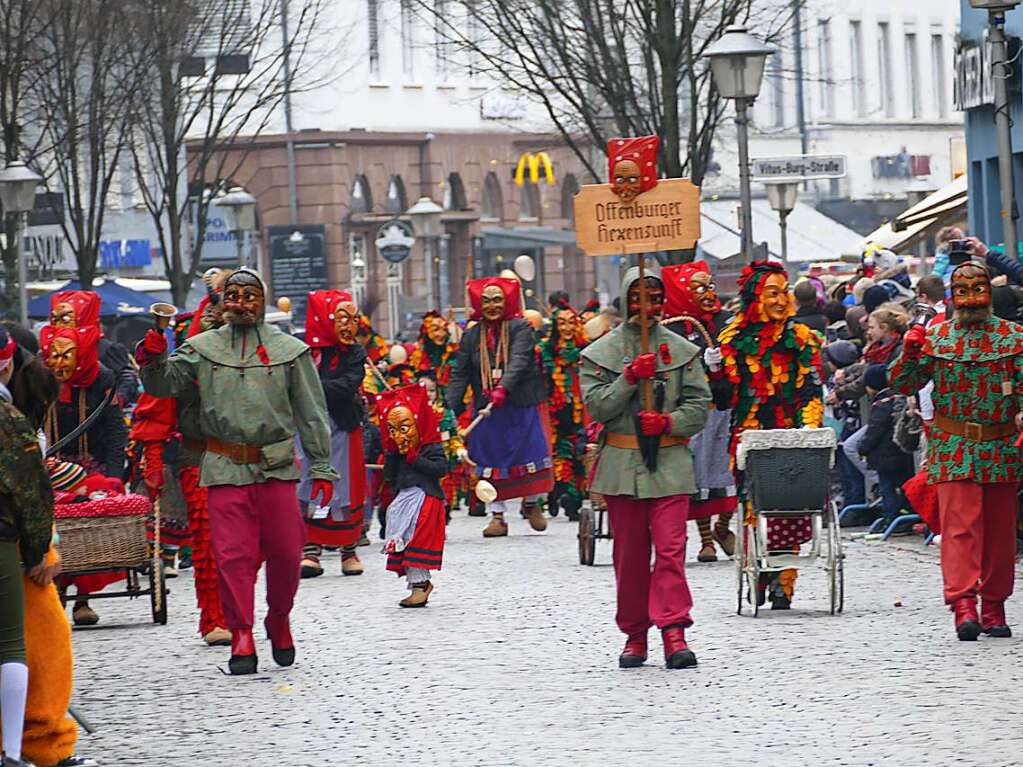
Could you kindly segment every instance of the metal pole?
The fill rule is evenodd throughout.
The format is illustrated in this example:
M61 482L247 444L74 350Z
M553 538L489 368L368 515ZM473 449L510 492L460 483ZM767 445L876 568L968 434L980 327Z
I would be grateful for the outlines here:
M789 211L779 211L779 223L781 242L781 255L783 263L791 278L792 272L789 262L788 255L787 228L787 218Z
M795 58L796 110L797 124L800 137L802 154L809 154L809 145L806 123L804 89L804 74L802 28L801 19L803 0L792 0L793 38Z
M435 238L431 236L424 238L424 276L427 287L427 302L428 310L436 309L434 301L435 296L433 271L433 259Z
M1017 254L1017 236L1015 192L1010 112L1007 88L1007 81L1011 73L1011 68L1007 63L1007 47L1004 27L1005 21L1004 11L989 11L989 38L992 52L991 73L994 81L995 101L995 114L998 143L998 157L1001 194L1001 211L1004 246L1006 255L1014 258Z
M244 231L240 228L235 230L237 257L239 268L245 267L248 265L246 261L243 243Z
M27 213L17 212L14 216L13 245L17 259L20 320L22 327L29 328L28 307L27 272L27 267L25 255L22 245L22 234L23 217L27 217ZM89 290L92 286L81 286L85 290Z
M748 107L747 100L739 97L735 102L736 116L735 120L737 125L740 173L741 238L741 251L745 262L751 262L753 258L751 185L748 138Z

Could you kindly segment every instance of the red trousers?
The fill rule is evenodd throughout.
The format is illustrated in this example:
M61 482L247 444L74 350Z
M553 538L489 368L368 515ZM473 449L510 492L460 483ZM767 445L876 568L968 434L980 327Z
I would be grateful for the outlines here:
M689 498L681 495L652 499L637 499L630 496L605 496L613 531L613 559L617 588L617 625L625 635L646 634L651 625L661 628L673 625L691 626L692 597L686 579L684 566ZM654 553L654 564L651 570L651 548Z
M986 600L1000 602L1012 594L1014 582L1014 565L1016 549L1017 483L978 484L970 481L941 482L936 485L941 527L941 559L945 602L951 604L962 598L980 596Z
M251 628L254 623L254 598L255 584L261 562L266 562L267 605L271 613L286 616L290 613L300 580L300 566L306 531L297 500L297 482L269 480L265 482L243 486L221 485L208 487L208 504L213 547L217 563L221 601L228 628L232 630Z

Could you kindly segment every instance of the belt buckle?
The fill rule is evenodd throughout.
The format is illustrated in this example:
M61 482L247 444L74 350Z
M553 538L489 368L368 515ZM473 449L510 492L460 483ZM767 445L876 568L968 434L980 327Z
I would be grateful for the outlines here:
M966 421L964 424L964 437L969 440L978 442L982 440L982 433L983 425L976 422Z

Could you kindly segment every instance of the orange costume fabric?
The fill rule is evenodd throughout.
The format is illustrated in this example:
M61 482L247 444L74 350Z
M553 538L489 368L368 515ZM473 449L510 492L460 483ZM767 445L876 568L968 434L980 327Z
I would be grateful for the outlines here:
M43 588L24 576L25 610L25 638L29 676L29 686L26 704L22 757L40 767L52 767L73 754L78 733L76 724L67 714L73 687L73 662L70 626L56 589L53 583ZM59 557L52 547L45 560L51 565Z

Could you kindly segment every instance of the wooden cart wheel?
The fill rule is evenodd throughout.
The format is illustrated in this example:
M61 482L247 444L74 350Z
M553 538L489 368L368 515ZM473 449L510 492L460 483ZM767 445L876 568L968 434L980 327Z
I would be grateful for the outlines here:
M164 578L162 564L158 554L151 559L148 576L149 580L149 592L153 622L159 625L166 625L167 621L166 583Z
M596 548L595 525L594 515L591 509L581 509L578 525L578 538L579 560L581 565L591 566L594 565Z

